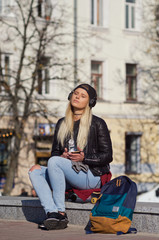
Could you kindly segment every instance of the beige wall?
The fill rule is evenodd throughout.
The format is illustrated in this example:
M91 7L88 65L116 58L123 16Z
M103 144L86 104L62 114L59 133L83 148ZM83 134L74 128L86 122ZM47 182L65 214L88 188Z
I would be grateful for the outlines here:
M113 178L120 175L125 174L125 170L124 166L125 162L125 132L135 132L133 133L142 132L141 141L141 172L138 174L131 174L128 176L140 185L150 183L150 185L154 183L159 183L159 153L158 155L159 147L159 138L158 127L153 120L145 119L113 119L107 118L106 120L111 136L113 148L113 155L114 159L112 163L110 164L113 175Z
M158 126L154 124L153 120L145 119L135 119L109 118L104 117L109 129L112 142L113 150L113 161L110 165L112 173L112 178L121 175L125 174L125 170L124 166L125 162L125 132L142 132L141 141L141 173L137 174L128 176L137 183L141 184L145 184L150 183L150 185L159 182L159 153L158 155L159 147L159 141ZM31 193L31 184L28 175L28 171L30 167L34 164L36 160L35 153L35 143L33 139L35 123L35 119L30 118L26 126L25 131L25 135L23 141L21 145L21 151L19 157L19 163L15 179L15 186L12 192L12 195L19 195L22 187L25 187L29 194ZM10 125L9 122L9 118L5 118L5 120L1 121L1 128L5 128ZM47 121L43 119L38 119L38 123L43 123ZM56 118L52 118L52 122L56 122L58 120Z
M111 136L113 149L113 162L110 164L112 173L112 178L125 174L124 168L125 160L125 132L142 132L141 141L141 173L137 174L128 176L137 183L141 184L154 183L159 183L159 168L158 141L159 143L158 127L154 124L152 120L142 119L143 120L135 119L119 119L105 118ZM20 154L19 160L19 164L17 174L15 180L15 187L12 192L13 196L19 194L21 188L24 187L30 192L31 186L30 181L28 175L28 170L35 162L35 156L34 141L32 137L34 126L34 120L30 119L26 128L27 136L24 140L24 145ZM53 122L56 122L55 118Z

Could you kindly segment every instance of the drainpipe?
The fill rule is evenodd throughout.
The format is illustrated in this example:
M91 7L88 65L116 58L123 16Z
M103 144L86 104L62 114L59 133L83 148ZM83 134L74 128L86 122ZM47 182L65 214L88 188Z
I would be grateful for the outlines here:
M77 81L77 0L74 0L74 84L75 88L77 84L78 79Z

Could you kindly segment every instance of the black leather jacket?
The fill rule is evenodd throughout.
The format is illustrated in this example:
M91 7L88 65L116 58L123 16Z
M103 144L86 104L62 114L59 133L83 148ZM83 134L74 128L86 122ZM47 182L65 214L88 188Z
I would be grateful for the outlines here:
M104 175L104 174L109 172L110 169L109 164L113 159L112 154L112 146L110 137L108 129L106 124L104 120L98 117L93 115L92 118L92 122L90 128L87 145L84 149L84 153L85 159L84 157L83 163L88 165L90 169L94 176L99 176ZM54 156L60 156L64 153L64 148L68 148L68 142L69 138L65 140L64 147L62 147L60 143L57 140L57 135L60 125L64 118L62 118L57 122L56 126L54 138L51 155Z

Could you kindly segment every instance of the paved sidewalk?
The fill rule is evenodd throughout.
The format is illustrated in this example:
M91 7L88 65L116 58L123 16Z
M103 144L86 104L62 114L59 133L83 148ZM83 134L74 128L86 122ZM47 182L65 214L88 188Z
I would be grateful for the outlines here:
M48 240L62 240L60 239L69 240L111 240L116 239L129 240L127 239L134 240L159 240L159 234L152 234L144 233L130 234L122 235L118 236L113 234L85 234L84 227L80 226L73 225L69 225L67 229L61 230L59 230L45 231L37 228L37 224L31 222L23 221L14 221L0 220L0 240L37 240L41 239Z

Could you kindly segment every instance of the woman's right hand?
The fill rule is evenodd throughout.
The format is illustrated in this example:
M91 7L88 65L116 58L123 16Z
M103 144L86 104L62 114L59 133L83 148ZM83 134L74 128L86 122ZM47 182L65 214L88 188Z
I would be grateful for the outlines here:
M65 148L63 154L62 153L61 157L66 158L68 158L68 152L67 148Z

